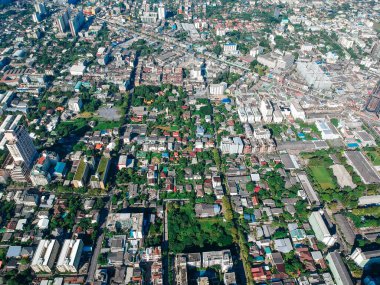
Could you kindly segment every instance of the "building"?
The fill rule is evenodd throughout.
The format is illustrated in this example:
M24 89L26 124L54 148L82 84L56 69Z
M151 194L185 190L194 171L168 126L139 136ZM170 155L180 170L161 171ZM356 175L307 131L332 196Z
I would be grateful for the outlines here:
M225 45L224 43L223 50L224 54L229 55L238 55L239 53L239 51L237 49L237 44L233 43L226 43Z
M315 123L317 128L321 133L322 139L327 140L331 140L340 138L340 136L338 132L334 126L330 123L323 120L317 120Z
M82 100L78 97L74 97L76 98L70 98L68 101L68 108L69 110L75 112L73 113L78 113L82 110L83 106Z
M68 272L72 273L76 273L78 272L79 264L82 252L83 246L83 241L79 239L78 240L74 240L66 239L62 247L57 263L56 267L57 271L61 272L62 273Z
M320 206L320 201L318 197L317 193L312 186L308 178L306 173L302 172L297 174L297 176L302 187L306 194L306 197L310 205Z
M79 32L82 28L85 22L85 18L83 13L82 11L78 11L77 14L72 17L69 21L69 25L71 33L72 36L75 37L77 36Z
M220 205L216 204L211 204L201 203L195 205L195 212L197 217L202 218L213 217L221 213L221 209Z
M271 133L269 129L261 128L256 128L254 131L254 137L257 139L270 139L271 137Z
M70 18L69 11L67 10L61 14L57 16L56 20L56 24L60 33L64 33L70 28L69 21L69 16Z
M380 195L372 195L370 196L365 196L359 197L358 202L358 206L363 206L376 205L380 205Z
M344 153L347 160L348 164L352 166L354 170L360 177L365 184L375 184L380 183L380 177L378 173L363 154L362 152L358 151L348 151L344 152Z
M211 267L216 265L220 266L223 273L227 272L228 271L232 268L233 264L232 257L230 250L222 250L220 251L203 252L202 255L202 267L205 268Z
M327 227L325 222L320 212L319 211L315 211L314 213L313 211L309 218L309 222L313 230L318 241L323 242L326 246L330 247L334 245L337 239L335 235L332 235Z
M243 142L240 137L232 137L234 138L227 137L223 137L220 146L220 150L221 148L222 153L229 154L241 154L243 151L244 146Z
M308 85L310 87L321 90L327 90L331 88L332 84L330 77L325 73L317 63L313 62L298 62L297 65L297 70L300 75L301 75Z
M95 174L91 176L90 180L90 184L91 188L96 189L105 189L106 185L106 181L108 176L108 172L110 165L110 159L105 157L106 156L102 156L99 162L98 167Z
M74 76L83 76L87 68L84 64L84 63L80 62L82 63L76 64L74 64L70 69L70 74Z
M379 263L380 261L380 250L375 250L363 252L360 248L356 248L354 252L350 256L353 261L359 266L362 268L363 268L369 263Z
M50 152L43 152L39 158L37 160L31 171L30 175L30 179L33 185L36 186L44 186L51 182L52 178L51 171L51 169L55 167L59 159L58 155L56 153Z
M140 241L143 237L143 233L144 215L143 213L113 213L108 215L106 225L109 230L114 232L120 230L124 231L129 232L128 239L131 240L135 239Z
M41 14L44 15L47 13L45 4L41 2L37 1L36 2L34 5L35 10L36 12Z
M238 110L238 115L241 122L244 123L248 122L248 117L246 111L243 107L240 107Z
M326 258L327 262L328 260L328 265L332 273L334 278L337 285L353 285L353 283L348 271L340 255L337 251L336 251L329 253Z
M58 253L59 248L59 244L57 240L46 240L42 239L44 240L40 240L35 253L31 262L31 267L34 272L38 273L43 272L47 273L51 273L52 271L53 266Z
M271 122L273 117L273 107L270 101L268 100L262 100L260 104L260 111L262 115L264 122Z
M7 130L4 134L4 139L7 141L6 146L10 152L11 162L7 167L10 171L10 175L13 181L20 182L30 182L30 173L31 167L37 154L37 152L35 148L32 140L27 132L23 126L18 126L13 129Z
M144 12L142 16L141 15L141 20L143 23L152 24L157 22L158 17L158 13L156 12L146 12L148 11Z
M4 136L8 142L6 145L15 163L24 163L27 167L31 166L37 154L37 152L34 146L33 142L25 128L23 126L19 126L13 130L9 130L4 133Z
M209 89L210 95L223 95L227 88L227 83L223 82L222 82L218 84L210 84Z
M360 143L363 147L370 146L377 146L377 145L376 141L373 136L366 131L362 130L360 131L355 132L355 133L356 138L360 141Z
M86 186L90 170L90 165L87 161L86 159L82 159L79 164L75 173L72 183L76 189L77 188L78 188Z
M292 117L295 119L305 120L306 118L305 113L303 109L298 102L294 101L292 101L290 105L290 109Z
M37 1L34 5L35 13L33 13L33 21L37 23L41 21L47 13L45 4L41 2Z
M164 5L162 3L158 8L158 19L160 20L164 20L166 17L166 10Z

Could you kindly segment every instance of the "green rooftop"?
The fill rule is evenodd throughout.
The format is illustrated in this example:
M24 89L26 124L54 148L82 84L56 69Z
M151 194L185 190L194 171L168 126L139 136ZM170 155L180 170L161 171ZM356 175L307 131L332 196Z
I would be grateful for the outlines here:
M107 167L109 162L109 158L107 158L104 156L102 156L99 163L97 170L97 172L101 180L104 180L104 177L106 173Z
M79 164L75 174L73 180L81 180L83 176L87 166L87 163L83 160L85 159L82 159Z

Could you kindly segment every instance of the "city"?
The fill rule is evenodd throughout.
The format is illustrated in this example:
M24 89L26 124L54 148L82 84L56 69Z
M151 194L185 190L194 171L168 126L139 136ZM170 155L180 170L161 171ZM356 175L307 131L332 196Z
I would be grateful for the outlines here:
M380 285L380 2L344 0L159 0L0 0L0 285L64 285L68 284L111 285L133 284L140 285L249 285L258 284L289 285Z

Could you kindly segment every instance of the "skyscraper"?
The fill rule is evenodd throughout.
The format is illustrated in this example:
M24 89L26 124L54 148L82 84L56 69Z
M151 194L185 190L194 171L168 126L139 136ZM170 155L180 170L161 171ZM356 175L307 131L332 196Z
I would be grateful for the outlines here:
M58 28L61 33L62 33L66 32L69 27L69 12L67 9L66 11L57 17L56 22Z
M6 145L10 153L10 155L13 161L12 168L10 170L10 174L13 181L22 182L30 182L30 171L34 160L37 154L37 152L34 146L33 142L28 133L23 126L17 126L15 129L6 131L4 135L7 141Z
M69 20L69 24L71 33L73 37L76 37L81 29L85 21L85 19L82 11L79 11L73 18Z
M36 1L35 5L34 3L35 13L34 12L32 16L33 17L33 21L38 23L39 22L45 17L47 13L45 4L42 2Z
M34 6L36 13L38 13L42 15L45 15L46 13L46 7L44 3L40 2L37 1L34 5Z
M164 20L166 17L166 12L165 8L163 4L160 4L159 8L158 9L158 16L159 20Z
M28 133L23 126L18 126L13 130L9 130L4 133L4 135L8 142L6 145L15 163L24 163L27 167L31 166L35 158L36 158L37 152L33 143L33 142Z

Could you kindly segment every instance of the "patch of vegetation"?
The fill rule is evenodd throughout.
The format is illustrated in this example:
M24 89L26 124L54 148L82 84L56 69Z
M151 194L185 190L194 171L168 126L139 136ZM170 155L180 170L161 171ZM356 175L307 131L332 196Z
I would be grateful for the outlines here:
M187 252L191 252L208 249L226 248L232 245L232 238L230 231L232 227L232 223L223 222L222 218L207 218L199 219L195 217L194 207L194 203L189 203L182 205L176 203L168 205L169 248L173 253Z

